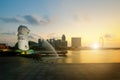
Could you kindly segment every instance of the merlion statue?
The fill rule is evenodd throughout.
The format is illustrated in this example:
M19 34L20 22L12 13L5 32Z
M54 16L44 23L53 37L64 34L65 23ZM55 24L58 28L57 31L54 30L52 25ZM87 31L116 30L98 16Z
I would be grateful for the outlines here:
M22 25L21 24L18 28L18 35L17 33L18 39L18 48L21 50L28 50L29 48L28 39L28 35L30 31L26 26Z

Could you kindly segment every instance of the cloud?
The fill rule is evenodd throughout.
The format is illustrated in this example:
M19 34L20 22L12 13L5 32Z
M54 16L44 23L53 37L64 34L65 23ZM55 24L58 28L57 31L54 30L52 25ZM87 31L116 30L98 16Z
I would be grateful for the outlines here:
M111 35L109 34L107 34L103 37L107 38L111 38Z
M48 18L35 15L27 15L23 16L24 18L28 23L40 25L38 24L45 24L49 23L49 19Z
M36 38L31 35L29 35L28 38L30 39L34 39Z
M25 24L25 18L24 20L21 16L18 16L14 17L0 17L0 20L6 23L23 23L24 22Z
M2 32L4 33L0 33L2 35L16 35L16 33L14 32Z
M104 37L107 38L113 38L115 36L112 34L105 34Z
M45 16L33 15L25 15L23 16L8 17L0 17L0 21L2 21L6 23L21 23L35 25L44 25L49 23L50 21L50 19L49 18Z
M83 12L79 12L73 15L73 19L78 22L90 22L91 18L90 17L87 13Z
M20 22L15 18L0 18L1 21L8 23L15 22Z

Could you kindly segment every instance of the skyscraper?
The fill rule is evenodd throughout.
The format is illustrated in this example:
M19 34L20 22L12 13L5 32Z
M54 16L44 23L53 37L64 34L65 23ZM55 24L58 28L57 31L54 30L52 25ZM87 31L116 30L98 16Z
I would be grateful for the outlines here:
M81 46L81 38L79 37L73 37L71 43L72 44L72 48L80 48Z
M66 38L64 34L62 36L62 41L66 41Z

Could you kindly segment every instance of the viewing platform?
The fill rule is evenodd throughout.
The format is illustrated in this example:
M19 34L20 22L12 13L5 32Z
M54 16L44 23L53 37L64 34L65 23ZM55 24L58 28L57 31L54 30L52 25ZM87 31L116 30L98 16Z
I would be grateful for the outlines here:
M45 61L41 62L35 62L33 59L21 57L0 57L0 80L120 80L120 64L118 63L91 63L73 64L63 63L51 62L50 60L46 62Z

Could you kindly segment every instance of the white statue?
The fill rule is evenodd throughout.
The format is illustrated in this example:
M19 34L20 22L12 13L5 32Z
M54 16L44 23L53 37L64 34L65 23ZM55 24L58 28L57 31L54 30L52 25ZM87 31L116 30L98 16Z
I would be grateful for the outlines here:
M29 48L28 39L28 35L30 31L26 26L20 25L18 28L18 36L17 34L18 38L18 48L21 50L28 50Z

